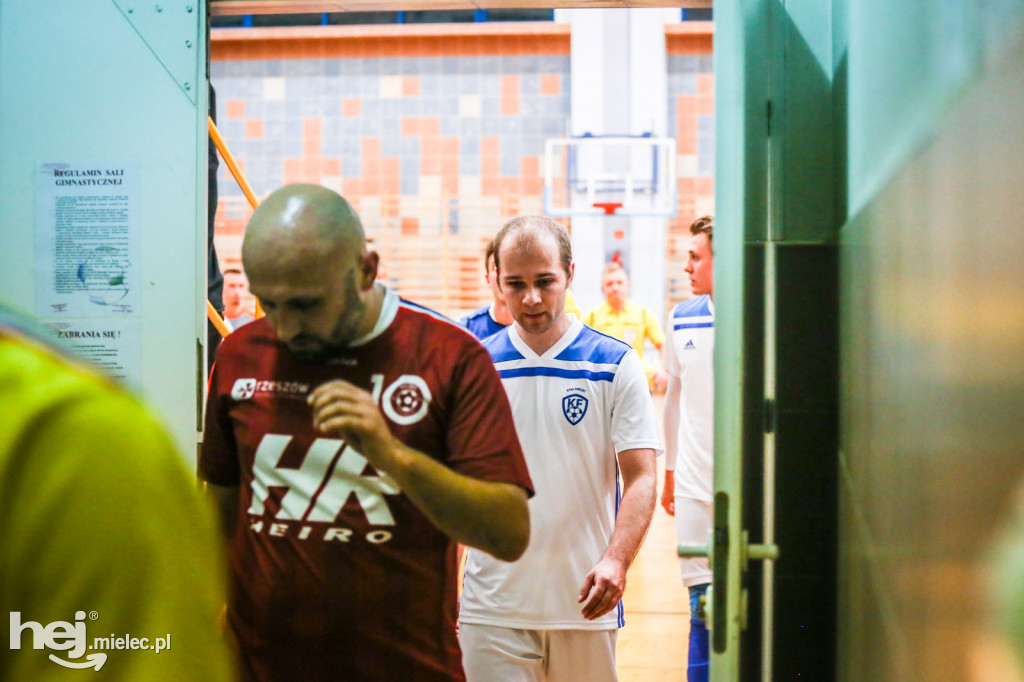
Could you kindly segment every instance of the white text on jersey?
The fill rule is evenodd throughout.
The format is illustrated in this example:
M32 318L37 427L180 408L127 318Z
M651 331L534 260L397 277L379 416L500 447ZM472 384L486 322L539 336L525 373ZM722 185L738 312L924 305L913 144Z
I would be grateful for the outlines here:
M349 496L354 494L369 522L374 525L393 526L395 522L384 496L401 494L398 485L387 474L363 475L367 462L366 458L340 439L318 438L312 442L298 469L279 466L281 458L292 439L291 435L265 434L257 449L253 468L252 499L248 513L259 517L265 513L265 505L271 487L286 487L276 518L284 521L335 522Z

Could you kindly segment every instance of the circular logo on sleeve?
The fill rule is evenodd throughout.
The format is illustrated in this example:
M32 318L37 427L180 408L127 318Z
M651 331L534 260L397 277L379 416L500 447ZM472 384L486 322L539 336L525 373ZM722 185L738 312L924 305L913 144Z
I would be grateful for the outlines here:
M398 425L408 425L418 422L426 415L431 397L430 389L421 377L414 375L402 375L387 387L382 396L382 408L386 416Z

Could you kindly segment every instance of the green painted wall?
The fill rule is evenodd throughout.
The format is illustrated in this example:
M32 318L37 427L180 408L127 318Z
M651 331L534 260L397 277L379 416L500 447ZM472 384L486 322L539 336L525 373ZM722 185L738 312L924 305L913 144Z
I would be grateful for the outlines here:
M839 680L926 680L1009 679L988 595L989 552L1024 477L1024 241L1019 234L1024 220L1024 5L1018 2L952 3L935 1L900 5L872 1L851 3L848 19L848 167L849 217L841 232L841 532Z
M925 138L933 133L936 125L975 84L976 77L997 59L1024 19L1024 5L1018 0L988 0L984 2L953 2L933 0L894 4L883 0L860 0L848 3L850 71L849 191L853 213L871 201Z
M745 461L742 455L745 447L757 446L744 425L750 421L750 401L758 399L760 380L759 333L763 320L751 309L758 303L757 289L748 292L748 283L759 279L747 276L748 269L763 261L755 244L766 235L767 150L764 141L767 80L764 60L750 59L747 35L765 35L757 30L765 21L765 5L728 0L715 4L716 33L714 63L716 78L716 222L714 249L716 263L715 432L715 489L728 495L732 503L728 526L730 537L738 537L742 519L742 481ZM728 593L716 576L714 599L719 606L727 600L731 617L728 624L722 622L720 609L715 610L711 675L716 682L738 679L740 666L740 638L738 616L739 592L735 589L741 578L738 563L731 563L727 572ZM757 54L763 54L767 43L761 42Z
M836 173L838 153L833 95L833 22L830 7L814 1L740 0L716 3L716 101L718 140L716 182L716 489L730 495L730 538L746 528L752 542L774 541L782 547L783 557L769 572L756 561L742 575L736 568L729 574L728 597L736 600L738 582L748 593L750 627L740 636L731 632L728 650L712 660L713 679L757 679L765 668L778 678L828 679L835 669L837 442L838 295ZM766 638L760 627L767 608L774 608L775 633ZM775 407L766 419L766 401Z
M743 492L743 518L731 520L731 532L745 526L758 541L765 489L760 482L765 454L776 461L776 539L783 550L769 591L775 591L776 627L769 668L775 679L911 680L1007 679L988 593L990 552L1024 484L1024 239L1024 17L1024 4L1011 0L980 3L768 0L716 1L717 175L716 487ZM743 656L713 658L713 679L759 679L758 567L743 579L751 594L751 627L742 637ZM774 424L764 418L763 399L775 400ZM782 613L812 594L820 601Z

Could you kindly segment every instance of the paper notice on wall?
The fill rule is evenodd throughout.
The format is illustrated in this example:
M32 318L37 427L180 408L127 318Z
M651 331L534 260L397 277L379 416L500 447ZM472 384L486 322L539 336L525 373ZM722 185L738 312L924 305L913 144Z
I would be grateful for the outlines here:
M109 319L51 319L46 321L54 332L59 343L71 350L75 356L92 365L107 375L137 386L141 386L141 318L114 317Z
M35 176L36 292L36 312L42 317L101 317L137 315L140 311L140 204L137 162L56 162L37 164Z

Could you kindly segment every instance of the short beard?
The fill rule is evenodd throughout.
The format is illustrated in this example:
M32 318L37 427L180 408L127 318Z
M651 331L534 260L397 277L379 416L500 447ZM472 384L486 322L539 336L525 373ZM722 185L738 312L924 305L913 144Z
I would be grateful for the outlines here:
M300 362L306 364L324 364L333 358L345 353L357 339L368 307L359 296L356 285L356 276L355 272L350 271L346 277L345 286L346 294L343 314L332 331L330 340L320 340L319 348L298 351L293 349L289 349L294 357Z
M323 364L329 359L329 353L324 349L319 350L299 351L291 350L291 353L296 360L303 364Z
M326 344L325 351L342 351L348 348L357 339L368 308L358 294L355 271L351 270L347 275L345 283L346 295L344 306L345 311L332 332L331 340Z

